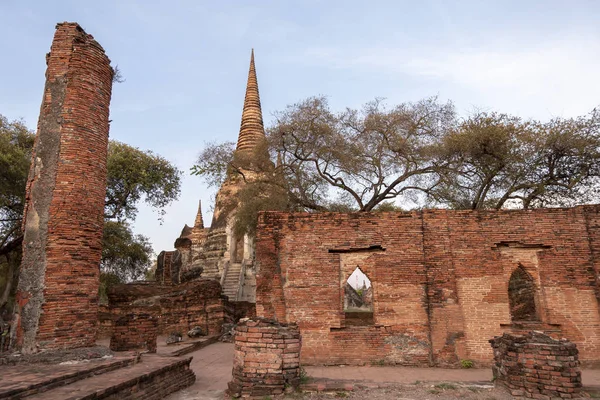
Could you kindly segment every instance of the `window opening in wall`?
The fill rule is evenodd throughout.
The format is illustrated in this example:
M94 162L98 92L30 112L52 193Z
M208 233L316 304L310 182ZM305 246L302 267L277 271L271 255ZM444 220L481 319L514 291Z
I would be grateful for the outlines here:
M532 276L520 265L511 275L508 287L510 314L513 322L539 321L536 309L535 296L535 285Z
M351 326L371 325L374 323L373 314L373 289L370 280L366 274L357 266L346 282L344 286L345 297L344 298L345 326Z

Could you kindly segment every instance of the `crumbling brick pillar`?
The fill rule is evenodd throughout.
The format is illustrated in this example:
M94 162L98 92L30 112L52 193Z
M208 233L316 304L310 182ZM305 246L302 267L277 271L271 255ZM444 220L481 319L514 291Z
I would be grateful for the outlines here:
M146 350L151 353L155 353L157 348L158 322L161 313L160 306L148 306L128 307L119 309L118 314L114 315L114 325L110 343L110 349L114 351Z
M505 334L490 340L494 353L495 364L493 370L495 382L508 388L512 396L540 399L554 399L579 398L582 386L578 355L578 351L575 344L564 339L556 340L540 332L531 332L525 335L519 335Z
M300 366L299 361L301 345L301 339L299 330L296 324L283 325L271 320L260 318L240 320L236 329L233 374L233 378L229 385L228 394L235 397L256 398L283 393L286 386L297 387L300 382Z
M27 186L24 224L23 257L17 290L15 314L11 334L12 347L28 354L41 349L75 348L94 345L96 338L98 303L99 270L106 185L106 168L109 126L109 105L111 97L113 71L102 47L76 23L61 23L57 25L50 52L47 56L46 81Z

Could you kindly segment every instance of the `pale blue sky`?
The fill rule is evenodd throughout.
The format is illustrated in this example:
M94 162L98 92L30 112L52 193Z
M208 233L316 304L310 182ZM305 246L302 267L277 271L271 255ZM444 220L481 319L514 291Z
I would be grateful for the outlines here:
M156 251L171 249L184 224L193 224L198 199L202 198L206 224L210 222L211 191L197 178L186 173L206 141L236 140L239 128L250 50L254 46L264 119L268 126L274 112L311 95L328 94L333 108L354 107L380 96L393 104L435 95L453 100L462 116L476 108L512 113L527 118L567 117L585 114L600 103L600 0L480 1L425 0L421 1L187 1L114 0L92 1L0 0L0 113L11 119L23 118L32 129L36 126L44 82L45 60L57 22L75 21L102 44L114 64L118 64L127 82L115 86L111 106L111 138L157 152L186 171L180 200L168 208L164 224L160 226L154 213L142 207L134 230L150 237Z

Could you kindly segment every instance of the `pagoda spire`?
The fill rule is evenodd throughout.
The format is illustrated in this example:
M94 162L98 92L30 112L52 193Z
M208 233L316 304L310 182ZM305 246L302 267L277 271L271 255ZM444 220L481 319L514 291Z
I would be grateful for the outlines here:
M237 144L236 151L253 151L261 140L264 140L265 136L259 93L254 60L254 52L252 48L249 71L243 110L240 130Z
M199 200L199 203L198 210L194 225L194 228L198 228L203 229L204 227L202 212L201 205L201 200Z

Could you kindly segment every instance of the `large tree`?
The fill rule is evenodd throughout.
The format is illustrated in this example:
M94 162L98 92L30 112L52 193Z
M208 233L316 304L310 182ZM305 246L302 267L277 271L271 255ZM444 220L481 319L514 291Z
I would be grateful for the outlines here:
M132 233L129 223L134 220L139 204L143 202L147 203L162 215L166 206L178 197L180 189L180 171L165 159L149 151L143 151L119 142L111 141L109 145L107 168L108 173L105 215L105 227L103 239L103 255L101 266L103 283L115 281L124 281L141 278L151 265L152 250L147 237ZM18 121L9 122L6 118L0 115L0 289L0 308L8 302L11 292L16 287L15 282L20 261L22 236L21 230L26 182L30 166L34 135L24 124Z
M350 109L337 113L332 112L325 97L314 97L288 107L283 111L276 114L276 122L268 131L268 142L273 156L278 155L275 172L264 173L259 183L263 185L269 184L285 189L292 208L321 211L328 210L347 210L370 211L393 199L406 198L415 193L428 191L437 185L437 171L447 161L440 157L439 140L453 127L456 119L452 103L440 103L437 98L428 98L415 103L405 103L389 109L379 100L367 104L360 110ZM233 152L233 143L209 145L200 155L193 172L204 176L209 184L220 184L227 174L238 169Z
M556 118L548 122L524 121L519 118L497 113L478 113L466 119L453 131L443 138L444 158L450 161L447 168L440 170L441 182L430 194L431 203L454 208L474 209L516 207L567 206L598 201L598 180L600 176L600 112L594 110L589 115L572 119Z
M585 116L571 119L557 118L547 122L534 121L494 112L476 113L460 121L451 103L441 103L435 97L387 108L381 101L370 102L361 109L347 109L341 112L332 112L325 97L313 97L290 106L275 115L275 122L267 131L267 137L271 162L265 151L257 151L252 157L257 161L252 168L260 172L236 195L236 230L252 233L256 223L256 213L261 210L364 211L393 209L398 206L430 207L434 206L459 209L522 208L549 206L568 206L599 201L600 180L600 111L596 110ZM227 178L245 179L243 172L249 162L235 153L235 143L208 144L200 154L192 172L203 177L211 186L218 186Z

